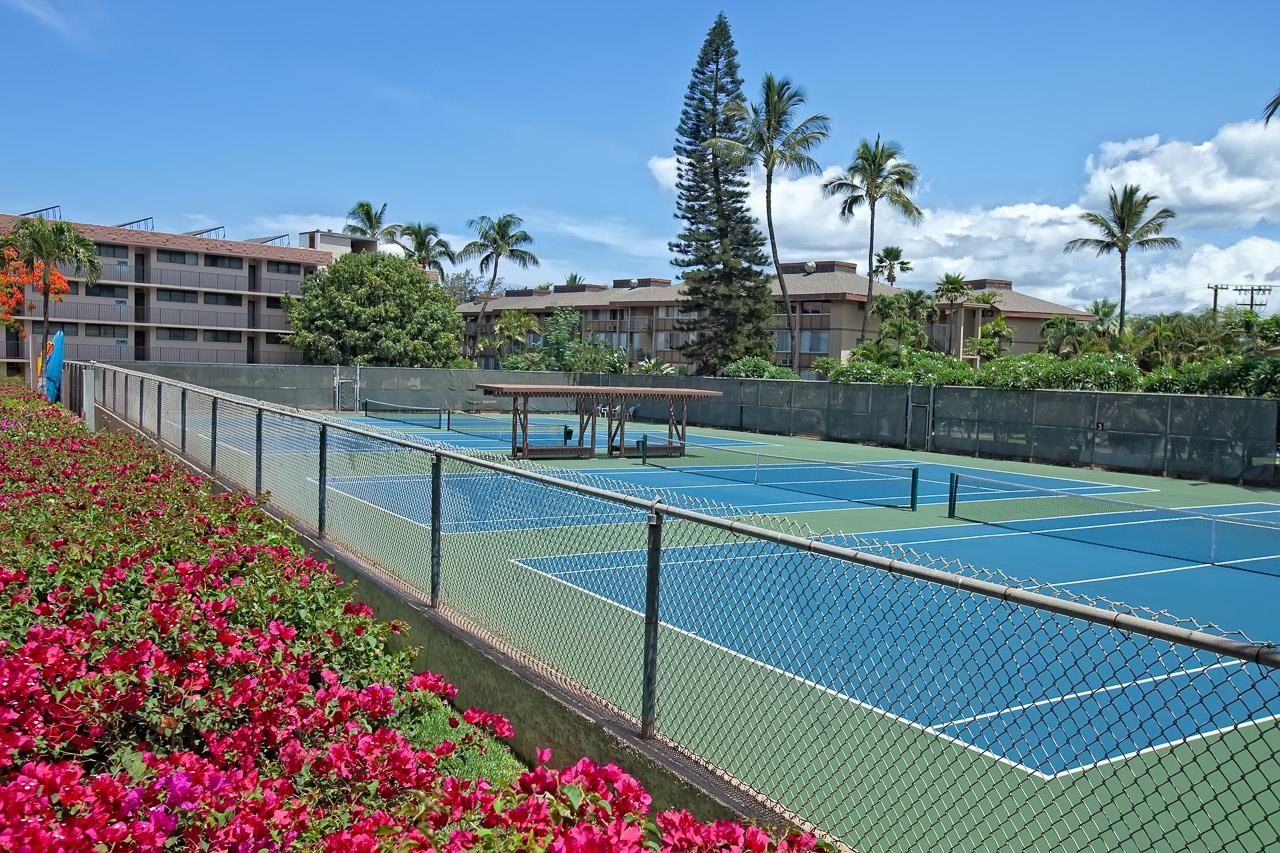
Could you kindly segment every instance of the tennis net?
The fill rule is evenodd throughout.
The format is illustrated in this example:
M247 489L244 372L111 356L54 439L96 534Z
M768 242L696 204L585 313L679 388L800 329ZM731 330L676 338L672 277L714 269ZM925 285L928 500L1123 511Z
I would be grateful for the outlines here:
M918 493L918 467L868 462L827 461L792 457L752 449L690 443L685 445L685 456L645 456L645 463L677 472L747 485L761 485L831 500L886 507L916 509Z
M366 399L362 403L363 414L367 417L382 420L394 421L401 424L441 429L444 423L444 409L436 407L418 407Z
M1106 496L1051 489L953 472L949 489L948 517L1000 527L1012 531L1103 546L1121 550L1189 561L1194 564L1216 565L1271 574L1280 572L1280 524L1248 515L1219 515L1192 510L1149 506Z
M446 414L446 427L448 431L489 439L507 444L512 441L512 419L510 414L503 414L471 411L449 410ZM553 416L540 417L535 415L530 417L527 433L529 444L539 446L566 445L577 439L575 426Z

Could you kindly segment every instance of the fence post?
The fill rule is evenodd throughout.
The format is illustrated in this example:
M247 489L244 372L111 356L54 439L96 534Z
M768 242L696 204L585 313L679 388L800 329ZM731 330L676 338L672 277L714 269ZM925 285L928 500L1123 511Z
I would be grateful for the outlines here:
M96 370L92 364L82 373L82 415L86 428L91 432L96 431Z
M129 412L128 414L129 380L128 375L123 375L123 381L122 406L117 411L123 423L128 424Z
M180 395L180 452L185 456L187 448L187 389L182 387Z
M657 707L657 664L660 590L661 543L663 517L656 509L650 512L648 524L648 537L643 646L641 716L641 738L650 740L655 736Z
M959 477L958 473L952 472L949 477L948 500L948 518L954 518L956 513L956 507L959 483Z
M328 476L327 465L328 428L326 424L320 425L319 442L318 498L317 513L317 528L320 539L324 537L326 525L326 514L327 480Z
M211 425L210 452L210 469L211 473L216 474L217 443L217 428L218 420L217 416L218 404L218 399L215 397L211 399Z
M1169 473L1170 446L1172 437L1172 416L1173 398L1171 394L1167 400L1165 429L1164 430L1162 470L1162 475L1167 477Z
M156 390L156 399L155 403L156 407L156 436L157 440L162 440L163 435L162 428L163 423L162 400L162 390L163 386L161 382L157 379Z
M441 506L442 496L442 479L443 457L438 453L433 454L431 478L431 513L430 534L431 538L430 595L430 606L438 609L441 588L442 570L442 533L441 526L442 510Z
M255 496L260 496L263 491L263 410L259 407L255 412Z

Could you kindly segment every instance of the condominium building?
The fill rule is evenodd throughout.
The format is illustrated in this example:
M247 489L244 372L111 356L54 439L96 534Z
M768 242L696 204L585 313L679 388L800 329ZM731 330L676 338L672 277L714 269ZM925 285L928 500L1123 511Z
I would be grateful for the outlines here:
M376 241L323 231L299 234L299 248L260 241L238 241L125 227L70 223L95 243L101 266L99 280L89 285L71 268L62 268L71 290L50 307L50 333L62 330L67 359L134 362L302 363L301 353L281 340L290 327L280 304L284 293L298 295L302 278L345 252L376 250ZM40 294L29 287L25 309L16 315L27 335L4 329L3 361L6 375L29 375L36 359L43 330ZM18 217L0 214L0 232L11 229Z
M614 279L611 286L587 284L508 290L488 303L483 323L478 323L482 303L475 301L461 305L469 347L493 336L495 324L503 310L522 309L542 319L564 306L580 313L583 333L602 339L624 350L632 364L655 356L676 366L688 366L688 359L680 350L692 333L682 330L684 290L665 278ZM866 305L867 279L857 274L857 264L838 261L809 261L781 265L790 296L799 313L799 370L810 369L815 358L829 355L843 360L862 341L861 332ZM976 279L969 282L976 295L988 291L997 293L993 304L978 302L942 306L943 312L926 329L936 348L960 356L964 351L963 341L978 335L983 324L1001 314L1015 333L1010 352L1034 351L1039 347L1041 325L1051 317L1064 315L1085 319L1091 315L1015 291L1010 280ZM775 314L770 328L774 335L777 363L790 364L791 347L781 290L775 278L771 283L775 301ZM874 294L900 294L903 289L876 282ZM873 316L867 318L867 340L879 334L879 321ZM497 358L491 351L481 354L481 366L496 366ZM540 342L535 333L529 343Z

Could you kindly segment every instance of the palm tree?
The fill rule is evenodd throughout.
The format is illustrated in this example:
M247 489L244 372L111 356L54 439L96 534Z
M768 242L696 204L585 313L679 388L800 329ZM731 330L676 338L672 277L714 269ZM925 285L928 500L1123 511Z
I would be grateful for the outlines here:
M829 118L821 113L797 120L797 111L807 102L803 91L785 78L779 79L766 73L761 86L761 101L755 105L736 100L727 107L726 114L741 116L744 125L739 139L713 138L708 144L725 156L750 159L764 171L766 220L773 263L783 299L791 345L791 366L797 368L800 348L798 321L780 264L773 218L772 193L775 172L789 170L802 174L817 174L821 168L809 153L829 136Z
M1088 349L1094 336L1091 326L1068 315L1059 315L1048 320L1041 326L1041 350L1064 358L1078 356Z
M956 354L963 352L963 305L972 298L972 290L962 274L956 273L949 273L943 275L935 285L934 298L939 303L946 303L951 307L943 313L949 316L957 311L957 305L961 310L959 327L957 339Z
M535 240L525 231L520 229L523 220L513 213L505 213L495 220L487 216L481 216L468 221L467 226L476 232L477 238L471 241L458 252L459 261L480 258L479 269L481 274L490 273L489 284L483 295L481 308L476 321L478 333L497 285L499 263L504 258L521 269L539 266L540 262L536 255L523 247L532 245Z
M919 177L917 167L902 159L902 148L894 142L882 143L878 135L874 144L862 139L845 174L827 180L823 185L823 191L829 197L841 197L840 214L844 221L852 218L856 209L866 203L869 213L869 237L867 269L867 304L871 298L876 271L873 263L875 246L875 220L877 203L882 199L914 224L923 220L923 213L907 194L914 191ZM860 336L865 339L867 318L864 311Z
M1001 295L998 291L990 290L985 291L972 295L968 301L974 304L981 305L980 313L982 317L995 314Z
M905 316L905 304L900 294L873 294L868 311L882 323L896 317Z
M537 317L524 309L502 310L494 327L494 336L497 342L500 357L504 343L508 348L508 352L514 352L516 344L526 344L529 334L538 331L539 325Z
M912 263L902 258L903 252L900 246L885 246L881 251L876 253L875 258L874 275L879 276L883 275L887 283L892 287L896 282L898 272L905 273L912 271Z
M906 289L900 294L902 307L906 316L915 321L922 324L930 322L937 312L936 302L933 295L925 291L914 289Z
M347 214L348 223L344 228L344 233L351 235L375 239L380 243L393 243L400 245L397 239L401 226L385 222L386 203L375 209L370 201L358 201Z
M586 278L575 272L566 275L564 282L565 286L580 286L586 284Z
M1280 112L1280 89L1268 103L1264 109L1264 126L1269 124L1270 120Z
M1147 218L1147 209L1158 198L1155 194L1143 193L1139 185L1126 184L1118 195L1114 185L1110 189L1108 210L1102 213L1089 211L1081 214L1080 219L1096 228L1100 237L1074 239L1065 244L1064 252L1069 253L1085 249L1095 250L1098 256L1117 251L1120 259L1120 284L1118 326L1118 335L1124 335L1127 288L1127 254L1133 248L1145 251L1169 248L1180 249L1182 244L1176 238L1161 236L1166 224L1177 215L1170 209L1162 208Z
M443 238L435 224L411 223L400 227L398 236L408 240L407 251L411 260L420 265L424 271L435 271L442 282L445 273L442 261L446 260L453 264L457 262L457 256L447 240Z
M921 349L928 343L928 339L920 325L909 318L904 316L898 316L889 319L880 325L879 339L893 342L900 349Z
M1112 300L1105 298L1098 300L1094 300L1088 308L1088 313L1094 316L1093 326L1099 337L1117 334L1118 324L1118 304Z
M57 263L73 266L76 276L83 276L86 286L95 283L102 272L95 243L67 222L58 220L50 221L41 216L31 219L20 219L9 233L0 238L0 255L5 248L16 251L16 261L31 277L40 269L40 281L38 288L42 295L42 337L40 353L46 352L50 336L49 324L52 272Z

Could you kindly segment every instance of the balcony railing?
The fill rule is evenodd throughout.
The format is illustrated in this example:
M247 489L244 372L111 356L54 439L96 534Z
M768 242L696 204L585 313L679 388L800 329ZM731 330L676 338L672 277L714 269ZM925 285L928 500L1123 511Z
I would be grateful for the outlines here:
M244 346L222 349L191 346L156 346L136 347L125 339L120 339L123 343L92 343L69 340L64 341L65 357L72 360L123 361L127 362L140 361L156 362L242 364L248 363L247 352ZM302 354L296 350L266 351L259 349L255 354L254 363L269 364L299 364L303 362Z
M100 304L80 302L65 302L51 306L50 317L51 322L74 320L112 324L139 323L176 326L256 329L278 331L290 329L287 317L279 315L265 315L260 312L251 326L246 308L202 309L185 309L155 306L140 309L136 306L104 302ZM21 318L40 319L39 310L17 314Z
M269 294L300 293L300 278L287 278L268 276L258 276L256 288L251 288L248 275L236 275L196 269L187 270L164 267L147 267L141 268L125 263L112 264L108 261L103 263L99 280L104 283L121 283L130 284L141 283L213 290L244 292L256 292ZM58 263L58 268L66 277L83 280L83 275L77 274L73 265Z

